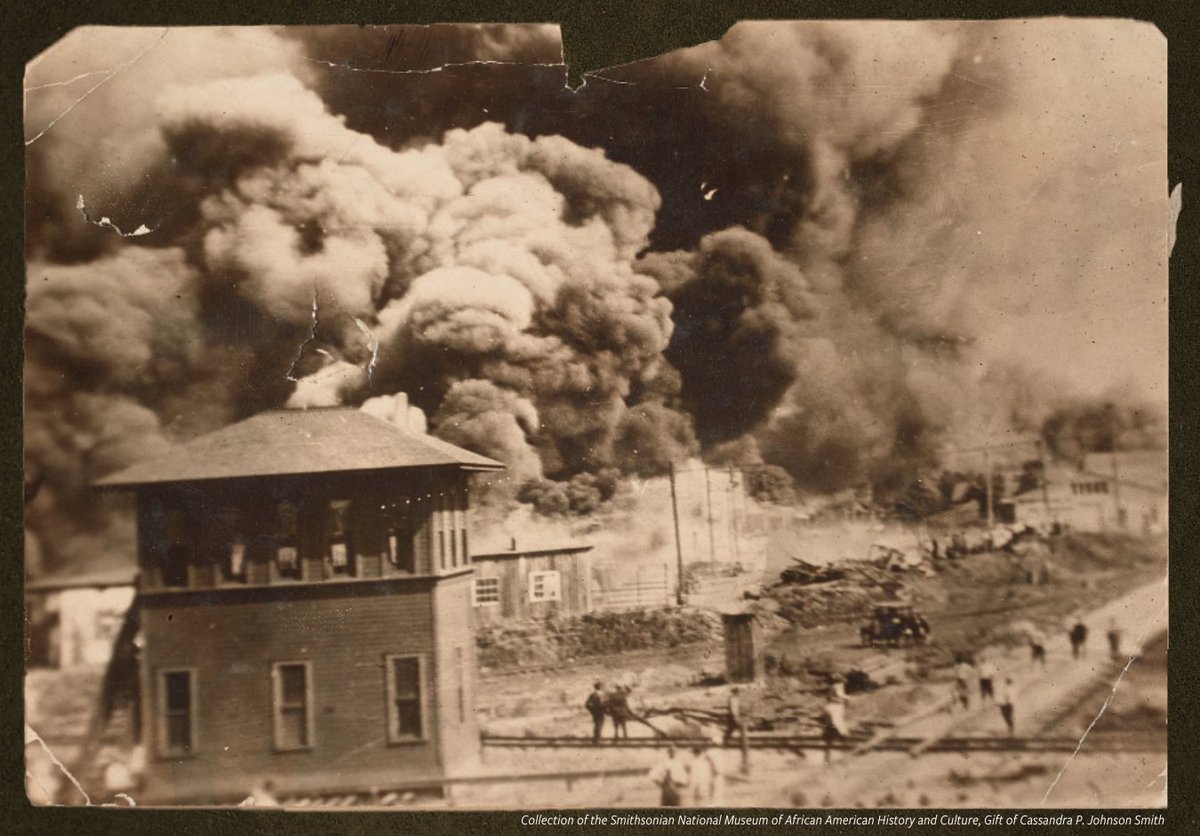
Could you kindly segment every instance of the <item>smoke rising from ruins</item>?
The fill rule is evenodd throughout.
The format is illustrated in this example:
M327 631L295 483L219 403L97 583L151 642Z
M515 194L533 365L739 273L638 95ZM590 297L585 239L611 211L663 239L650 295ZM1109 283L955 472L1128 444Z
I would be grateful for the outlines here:
M402 392L436 435L509 464L507 496L587 513L614 494L622 476L659 476L669 463L700 454L717 463L782 465L804 489L827 491L867 482L897 485L936 463L939 446L1041 428L1056 409L1083 409L1058 397L1064 372L1084 399L1125 380L1097 380L1124 341L1121 372L1149 369L1139 387L1106 393L1111 400L1165 399L1165 233L1165 91L1150 90L1134 63L1106 46L1110 31L1099 21L1078 25L1064 42L1052 24L907 25L901 35L884 24L738 24L720 41L598 74L577 94L564 89L557 27L309 28L298 30L77 30L29 68L26 114L29 144L26 478L38 487L26 518L48 564L83 560L122 531L122 517L87 494L88 481L176 442L270 406L364 405ZM1153 29L1127 24L1125 45L1142 58L1166 54ZM151 233L129 239L85 220L75 206L82 195L91 218L107 217L124 232L145 223ZM1065 351L1086 346L1070 368L1049 369L1056 338ZM1067 333L1060 318L1081 305L1085 335ZM1102 334L1107 350L1087 347L1085 334ZM1106 72L1102 89L1088 77L1097 66ZM689 140L668 154L675 131Z

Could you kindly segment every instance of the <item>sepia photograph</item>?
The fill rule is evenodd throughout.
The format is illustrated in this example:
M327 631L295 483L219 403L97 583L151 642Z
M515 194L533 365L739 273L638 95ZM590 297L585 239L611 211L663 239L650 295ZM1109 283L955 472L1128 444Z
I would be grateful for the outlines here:
M984 825L986 811L1025 810L1023 824L1059 824L1064 811L1108 810L1093 823L1160 824L1167 805L1168 489L1168 263L1180 203L1167 178L1167 38L1147 21L1065 17L984 21L742 20L716 39L570 78L559 24L77 27L25 64L24 573L24 793L37 806L520 811L523 826L587 823L572 811L603 809L616 825L774 824Z

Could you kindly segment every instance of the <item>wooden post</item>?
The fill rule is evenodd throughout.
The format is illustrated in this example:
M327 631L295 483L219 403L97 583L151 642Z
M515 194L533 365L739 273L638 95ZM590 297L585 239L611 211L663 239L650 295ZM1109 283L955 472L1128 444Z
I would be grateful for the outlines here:
M1035 442L1036 446L1038 459L1041 470L1041 490L1046 514L1047 522L1053 522L1052 515L1048 493L1048 472L1043 455L1043 442L1039 439Z
M988 531L990 532L994 526L993 494L992 475L992 468L989 448L985 447L984 452L986 488L987 522Z
M683 561L676 490L675 469L674 463L669 463L669 473L671 496L677 559L677 578L676 601L679 606L683 605L685 601L683 582Z
M716 563L714 522L711 491L710 469L706 465L704 468L708 524L710 544L710 562Z

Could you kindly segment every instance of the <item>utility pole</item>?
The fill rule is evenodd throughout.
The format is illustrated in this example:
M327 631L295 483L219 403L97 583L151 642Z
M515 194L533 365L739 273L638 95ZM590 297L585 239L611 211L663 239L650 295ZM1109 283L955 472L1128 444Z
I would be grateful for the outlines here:
M736 491L738 487L735 477L735 471L732 465L729 469L730 481L729 495L730 525L733 555L735 563L740 564L739 521L738 495Z
M683 559L681 542L676 490L675 468L674 463L669 463L669 475L677 559L677 585L676 596L677 604L682 606L685 601L683 582Z
M715 540L714 521L711 491L710 468L706 465L704 469L709 538L710 542L710 562L714 564L717 562L715 547Z
M1046 514L1047 522L1052 522L1051 517L1051 511L1048 493L1048 472L1043 454L1043 443L1041 439L1035 441L1037 452L1037 456L1041 472L1040 478L1042 495Z
M986 494L987 516L987 525L989 532L994 526L993 493L991 458L989 449L984 447L984 458L986 474Z

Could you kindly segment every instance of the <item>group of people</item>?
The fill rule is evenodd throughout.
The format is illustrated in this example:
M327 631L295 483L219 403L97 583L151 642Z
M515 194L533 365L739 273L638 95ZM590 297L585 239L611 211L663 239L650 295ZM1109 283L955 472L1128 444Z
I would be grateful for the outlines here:
M960 706L964 711L970 709L970 694L974 687L978 688L980 706L990 703L997 707L1010 735L1015 734L1015 711L1016 691L1013 677L1007 674L1001 679L996 665L990 658L984 657L976 664L974 657L964 654L959 656L954 672L954 698L952 705Z
M1087 642L1089 635L1089 629L1082 616L1077 615L1066 618L1064 626L1071 649L1073 659L1078 660L1087 655ZM1044 634L1036 629L1030 632L1029 639L1031 651L1031 661L1036 664L1040 663L1044 669L1046 662L1046 640ZM1119 661L1121 657L1122 631L1115 619L1110 619L1106 633L1110 656L1115 661Z
M668 745L663 759L650 770L650 779L659 788L661 806L668 807L691 806L719 806L722 782L722 773L717 752L706 746L697 745L692 748L690 758L681 757L674 745Z
M617 684L611 689L606 691L603 682L597 681L585 702L585 708L593 719L593 743L598 744L601 738L606 717L611 718L614 740L628 737L627 720L635 718L629 703L629 697L632 689L626 685Z

